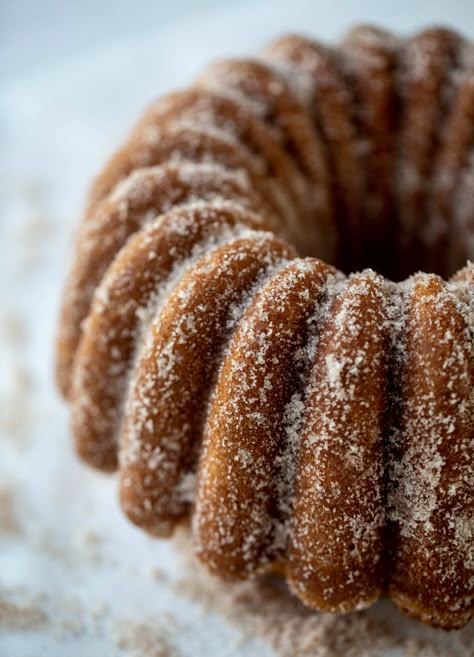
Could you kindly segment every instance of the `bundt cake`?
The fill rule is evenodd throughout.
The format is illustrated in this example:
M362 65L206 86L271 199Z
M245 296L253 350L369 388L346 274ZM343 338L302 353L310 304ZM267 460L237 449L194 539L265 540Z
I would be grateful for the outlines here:
M77 453L96 469L119 471L121 504L129 519L155 536L167 536L190 518L196 554L213 573L232 580L272 572L286 577L293 592L311 608L333 611L359 610L386 594L407 614L440 628L460 628L474 615L474 589L474 263L474 168L474 45L456 33L436 27L404 40L367 25L354 28L336 49L293 34L276 40L256 59L224 61L211 66L191 88L155 101L95 182L78 236L60 318L57 357L57 381L70 406Z

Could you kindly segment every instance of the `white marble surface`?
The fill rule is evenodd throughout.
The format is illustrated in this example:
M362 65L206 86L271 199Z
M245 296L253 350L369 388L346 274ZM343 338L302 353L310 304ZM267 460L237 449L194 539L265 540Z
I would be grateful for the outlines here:
M177 0L173 3L82 0L76 3L57 0L4 0L1 5L0 72L0 192L2 200L0 222L0 657L143 655L160 654L128 646L122 634L128 623L146 621L170 626L170 613L181 623L174 640L184 655L243 655L263 657L273 654L259 637L241 647L235 643L239 633L216 613L207 613L175 592L172 584L180 569L171 544L149 539L124 521L117 507L114 479L91 472L75 461L69 441L66 410L55 393L52 377L52 349L60 288L66 265L72 231L79 214L87 182L148 100L167 90L184 85L211 57L252 52L269 37L287 30L302 30L331 40L358 19L376 21L394 29L407 30L434 22L450 23L474 37L474 5L471 1L365 2L258 1L228 2ZM2 600L31 611L26 628L2 622ZM8 499L18 520L7 531ZM463 654L455 635L446 654ZM400 619L400 632L417 632L415 626ZM399 622L396 612L391 612L393 627Z

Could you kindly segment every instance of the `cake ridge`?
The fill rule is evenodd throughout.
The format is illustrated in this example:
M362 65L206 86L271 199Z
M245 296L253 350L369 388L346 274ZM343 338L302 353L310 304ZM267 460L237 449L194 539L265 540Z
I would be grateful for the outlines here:
M256 235L250 239L239 239L220 248L212 257L204 257L200 263L184 277L172 294L172 299L155 321L148 337L148 343L138 362L128 401L122 449L127 450L130 442L136 443L143 457L138 460L126 459L121 468L121 495L124 509L137 522L157 532L167 528L174 518L180 520L187 510L175 493L181 476L197 458L202 425L205 419L205 408L212 386L220 354L229 331L227 323L235 309L235 302L240 303L254 287L268 268L294 255L289 246L270 235ZM237 272L232 290L227 287L221 277L215 276L216 271ZM202 362L194 358L192 368L185 354L197 354L204 349L210 356ZM139 486L143 468L147 477L154 480L154 487ZM184 316L171 312L173 306L190 308L190 312ZM199 280L209 280L209 287L203 289L195 283ZM127 479L138 478L134 489L127 485ZM154 514L143 518L151 503ZM161 468L154 469L155 458L163 462ZM206 302L212 285L215 292L215 296ZM212 310L206 307L212 300Z
M58 345L57 374L58 383L63 394L67 394L72 361L81 333L81 323L86 317L93 291L123 243L144 223L169 208L193 199L196 193L204 200L207 195L206 189L210 189L214 196L224 193L228 201L235 197L256 211L256 216L263 214L261 204L257 193L247 192L225 184L224 178L218 176L218 170L212 172L202 185L177 179L178 166L167 164L163 175L154 181L153 174L157 169L152 168L152 178L148 181L152 184L153 190L149 197L136 196L134 185L136 177L129 183L117 189L115 193L99 205L95 213L88 214L80 228L76 240L78 246L66 286L65 302L62 308ZM267 211L263 215L269 218L269 227L272 226L271 213ZM185 185L179 194L180 182Z
M239 237L261 234L250 230L249 226L258 227L258 218L250 212L241 210L234 204L213 204L200 201L182 207L163 215L137 232L118 254L96 291L75 359L71 396L73 403L72 422L79 452L94 464L103 467L110 461L110 468L116 468L116 440L114 436L119 430L118 424L123 413L123 398L137 355L141 336L145 337L152 320L171 293L178 280L206 254ZM148 263L153 265L152 275L139 276ZM170 267L158 255L169 250ZM112 446L105 451L96 449L104 444ZM90 455L85 450L91 444L95 450ZM100 343L94 338L98 334L103 335ZM134 294L130 295L130 284L134 285ZM205 234L199 235L198 226ZM168 244L164 238L169 235Z
M281 554L284 505L281 477L289 476L285 454L286 431L285 412L297 391L291 382L303 375L293 358L305 347L305 339L295 331L288 331L289 326L307 325L308 332L317 302L308 291L318 291L322 295L333 270L320 261L295 261L291 262L267 281L244 315L233 336L221 369L214 395L219 403L211 404L205 432L204 446L199 475L194 529L199 553L211 567L232 576L257 572L269 566ZM241 456L235 461L224 456L235 452ZM299 290L301 281L306 281L308 286ZM273 495L263 493L268 489L273 490ZM276 395L278 406L272 403ZM228 390L225 399L222 390Z

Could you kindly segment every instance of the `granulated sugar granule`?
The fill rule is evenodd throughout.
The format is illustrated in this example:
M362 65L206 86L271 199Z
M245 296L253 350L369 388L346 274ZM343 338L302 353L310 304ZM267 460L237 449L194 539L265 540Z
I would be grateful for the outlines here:
M35 630L44 626L49 622L48 616L44 610L35 604L17 604L11 601L5 600L0 597L0 631L7 630L12 631L22 631Z
M290 593L282 580L272 577L238 583L222 582L212 577L194 560L189 549L189 539L184 531L175 539L183 558L183 576L174 587L177 592L201 605L208 611L220 613L242 632L242 642L259 637L273 647L279 657L380 657L385 654L400 657L472 657L474 653L474 629L471 625L460 631L447 634L403 617L388 600L383 600L370 609L345 615L320 613L307 609Z
M4 486L0 486L0 534L4 533L7 534L18 534L22 531L19 522L18 517L15 513L14 491L9 488Z
M169 635L166 631L161 629L157 623L140 623L125 620L121 622L117 622L117 629L115 637L115 642L118 648L123 650L132 657L180 657L170 642Z

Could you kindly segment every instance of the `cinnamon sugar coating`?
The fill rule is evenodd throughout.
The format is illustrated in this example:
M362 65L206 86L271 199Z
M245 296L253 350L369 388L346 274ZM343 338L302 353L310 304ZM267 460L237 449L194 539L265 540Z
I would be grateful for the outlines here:
M93 467L119 473L121 504L129 519L155 536L169 536L177 525L190 520L196 554L211 572L225 579L241 579L278 571L303 603L321 610L344 612L363 608L385 594L405 613L434 626L452 630L467 624L474 614L474 268L474 46L455 32L435 27L405 40L364 24L353 29L337 48L295 35L284 36L268 46L259 58L213 63L188 90L172 93L151 105L123 147L110 160L92 187L86 214L79 229L59 323L57 374L59 388L71 406L72 429L78 454Z

